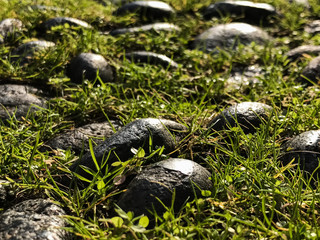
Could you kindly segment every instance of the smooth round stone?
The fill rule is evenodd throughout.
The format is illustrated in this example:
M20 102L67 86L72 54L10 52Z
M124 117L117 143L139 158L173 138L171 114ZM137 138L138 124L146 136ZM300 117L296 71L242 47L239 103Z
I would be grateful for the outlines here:
M170 67L173 68L178 68L178 64L165 55L153 53L154 52L139 51L137 51L135 52L126 53L125 55L125 58L135 63L144 63L156 65L160 65L166 68Z
M302 57L304 54L308 54L317 55L320 53L320 46L308 45L302 45L304 46L300 46L291 50L287 53L286 54L287 57L292 60L295 60Z
M110 82L114 80L114 75L111 67L104 57L98 54L88 53L82 53L71 60L70 64L67 70L67 76L70 77L71 81L75 83L81 83L83 79L87 79L92 81L96 79L97 75L97 71L99 70L99 76L103 82Z
M253 42L260 44L264 44L271 39L267 33L261 29L257 27L244 23L231 23L229 24L223 24L215 26L207 30L198 36L193 42L192 47L195 49L201 50L207 52L216 53L218 52L217 48L225 49L225 50L237 48L238 44L248 45Z
M212 130L219 131L224 129L228 129L239 125L243 130L246 133L254 132L259 125L264 121L262 120L267 120L270 116L273 109L271 106L262 103L254 102L243 102L232 106L222 111L219 115L215 117L209 122L208 127Z
M153 211L153 207L160 216L166 211L157 198L161 200L163 204L169 207L171 207L173 191L175 190L176 195L174 204L175 210L179 210L185 202L194 199L194 190L199 197L201 197L199 189L204 190L212 190L213 186L212 181L209 179L211 176L210 172L200 165L190 160L173 158L150 165L143 169L141 173L136 176L128 186L127 190L120 198L118 204L124 211L133 211L135 216L144 215L150 216L149 210Z
M5 19L0 22L0 44L2 41L2 43L10 36L14 34L19 31L21 31L24 25L23 24L20 20L12 18L7 18L9 19Z
M69 130L62 134L57 136L45 143L44 147L46 151L48 148L53 149L61 149L65 150L69 149L77 154L81 153L82 151L87 152L89 151L89 139L91 139L95 144L100 144L106 139L112 136L114 133L112 126L117 130L120 128L121 124L117 121L111 121L112 127L109 122L97 123L88 124L84 126L71 130Z
M27 86L19 85L7 84L5 85L0 85L0 119L4 120L15 114L16 118L20 118L27 115L27 114L39 109L35 106L45 107L45 101L34 94L39 93L38 89Z
M318 168L320 156L320 130L312 130L300 134L287 142L282 146L283 152L280 158L282 164L286 165L294 159L294 165L299 163L300 169L310 173L312 173ZM317 170L317 174L319 174L319 170Z
M149 152L149 141L152 137L152 148L157 149L164 146L164 154L172 152L181 138L186 133L187 129L184 125L168 120L164 120L149 118L132 121L116 133L99 145L94 150L94 154L99 165L108 158L108 166L119 159L124 162L133 157L132 148L136 149L143 148L148 156ZM78 166L82 165L96 171L96 168L90 152L84 154L82 158L75 162L70 168L71 172L76 172L90 179L92 176L87 173Z
M228 88L237 89L239 90L243 87L251 85L259 84L260 83L259 76L263 75L263 71L260 67L256 65L252 65L243 69L235 69L231 72L230 76L226 81L226 85Z
M78 19L67 17L56 17L51 19L50 19L43 23L43 27L48 30L48 29L52 29L50 28L58 26L62 26L65 24L76 27L88 28L89 29L93 27L86 22Z
M320 76L320 56L319 56L310 61L308 65L306 66L302 72L301 76L298 80L303 83L305 83L308 85L312 85L312 83L310 81L317 83L319 82Z
M159 1L133 1L135 2L128 3L124 5L118 9L114 12L114 15L119 16L131 13L135 13L150 20L163 19L169 18L175 15L175 10L170 6L167 3Z
M256 3L249 1L239 1L227 0L212 4L205 10L204 15L204 19L210 19L213 17L218 17L231 15L242 16L247 19L256 20L258 24L260 20L264 20L271 16L275 16L277 13L275 9L272 5L265 3Z
M316 20L306 25L304 29L305 31L306 32L310 34L316 34L320 33L320 20Z
M138 27L126 28L119 29L113 30L109 33L110 35L114 36L122 34L131 33L147 32L152 31L161 32L159 31L174 32L179 32L180 30L181 29L177 26L173 24L167 23L153 23L155 24L150 24Z
M67 222L60 216L66 215L65 211L57 205L53 204L51 201L43 199L34 199L32 200L27 200L18 204L3 212L0 216L0 239L8 239L23 240L27 239L38 240L63 240L70 239L70 234L61 228L67 227Z

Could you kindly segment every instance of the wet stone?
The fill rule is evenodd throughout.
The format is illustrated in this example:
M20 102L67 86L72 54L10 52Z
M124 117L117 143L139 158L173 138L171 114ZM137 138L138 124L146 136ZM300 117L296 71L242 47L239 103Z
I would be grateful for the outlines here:
M219 131L224 129L228 129L239 125L245 133L255 132L257 127L264 121L269 118L273 109L271 106L262 103L254 102L243 102L230 107L222 111L219 115L215 117L209 122L208 126L210 130Z
M149 118L132 121L116 133L99 145L94 150L94 154L99 165L101 165L108 157L108 166L119 159L122 161L126 161L134 156L133 152L131 150L132 148L136 149L143 148L148 156L149 152L149 144L150 136L152 139L152 148L157 149L164 146L164 154L169 153L174 150L176 146L187 131L187 129L184 125L168 120L164 120ZM92 176L88 174L79 167L81 165L88 167L96 171L96 168L90 152L88 152L79 160L74 163L70 168L70 170L90 179ZM108 156L110 152L110 156Z
M83 79L87 79L92 81L96 79L97 75L97 71L99 70L99 76L103 82L110 82L114 80L114 75L111 67L104 57L98 54L88 53L82 53L71 60L70 64L67 70L67 76L70 77L71 81L75 83L81 83Z
M272 39L268 35L264 30L257 27L244 23L231 23L229 24L223 24L215 26L207 30L201 34L193 41L192 46L195 49L201 50L207 52L213 53L217 53L219 48L227 50L236 48L239 44L248 45L253 42L257 44L264 44Z
M173 68L178 68L178 64L165 55L153 53L154 52L139 51L135 51L137 52L126 53L125 56L126 59L131 61L135 63L146 63L156 65L160 65L166 68L170 67Z
M316 34L320 33L320 20L316 20L306 25L304 29L305 31L306 32L310 34Z
M67 17L57 17L47 20L48 21L44 22L43 27L48 30L52 28L53 27L60 26L64 26L62 25L67 24L70 26L86 28L88 28L89 29L93 27L86 22L78 19Z
M11 36L20 31L21 31L24 25L23 24L20 20L12 18L7 18L9 19L5 19L0 22L0 43L2 43Z
M89 139L91 139L93 143L93 146L100 144L106 139L110 137L114 134L113 127L117 131L121 125L119 121L109 121L111 122L96 123L88 124L84 126L71 130L66 131L65 133L61 134L46 142L42 150L54 150L61 149L65 150L69 149L77 154L84 152L89 152Z
M131 13L135 13L139 15L140 17L149 19L150 20L160 20L169 18L175 15L175 10L170 6L167 3L159 1L133 1L135 2L128 3L124 5L118 9L114 12L114 15L118 16L125 15Z
M173 24L167 23L153 23L155 24L150 24L138 27L126 28L119 29L113 30L109 33L110 35L114 36L122 34L131 33L148 32L153 31L158 32L162 31L171 32L179 32L180 30L181 29L177 26Z
M301 76L298 80L300 82L304 83L308 85L312 85L312 82L318 83L320 79L320 56L319 56L310 61L308 65L303 69Z
M153 207L160 216L166 211L162 205L156 198L157 196L162 202L162 203L169 207L171 206L173 190L176 193L174 207L175 205L175 210L179 210L185 202L194 199L194 189L198 197L202 197L199 188L202 190L212 190L213 186L212 181L209 179L211 176L210 172L200 165L190 160L173 158L147 166L142 172L135 177L129 185L127 190L120 198L118 204L124 211L133 211L135 216L138 216L143 214L150 216L149 210L153 211Z
M304 46L300 46L289 51L286 55L289 59L294 60L298 59L299 58L303 57L303 55L307 54L307 55L311 54L312 55L318 55L320 52L320 46L308 45L302 45Z
M27 86L19 85L7 84L5 85L0 85L0 119L3 120L8 118L15 114L15 117L19 119L20 118L27 115L27 114L40 109L36 106L45 107L45 101L36 95L41 92L38 89Z
M68 226L66 222L61 216L66 214L63 209L48 200L42 199L35 199L33 200L28 200L20 203L3 212L0 216L0 239L8 239L23 240L27 239L38 240L63 240L70 239L69 234L61 228Z
M233 69L234 70L230 73L230 77L226 80L226 87L231 89L235 89L238 90L246 86L259 84L260 82L259 77L264 73L262 69L258 66L257 65L253 65L243 69L239 68Z
M246 19L255 20L258 25L261 20L265 20L270 17L276 15L277 13L275 9L272 5L265 3L256 3L249 1L239 1L227 0L212 4L205 10L204 15L204 19L210 19L213 17L219 17L233 15L246 18Z

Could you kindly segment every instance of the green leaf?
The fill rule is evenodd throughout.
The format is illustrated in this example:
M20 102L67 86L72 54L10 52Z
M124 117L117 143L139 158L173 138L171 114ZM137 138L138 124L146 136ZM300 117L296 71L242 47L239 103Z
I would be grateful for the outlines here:
M143 158L145 156L145 152L143 148L139 148L137 155L138 158Z
M202 190L201 193L202 196L205 197L210 197L211 195L211 191L207 190Z
M142 216L144 217L141 217L139 221L139 225L145 228L149 225L149 220L147 216Z
M115 227L120 228L122 226L124 221L123 220L121 217L115 216L117 217L114 217L110 219L112 223Z
M130 212L127 212L128 219L131 220L133 219L134 215L132 211L128 211Z
M97 180L97 189L100 190L104 188L105 186L105 184L103 180L99 180L98 182Z
M118 161L116 162L115 162L111 164L113 167L117 167L122 165L122 162Z
M132 228L131 229L136 232L142 233L142 232L146 231L146 229L138 225L136 225L138 226L134 225L130 227Z

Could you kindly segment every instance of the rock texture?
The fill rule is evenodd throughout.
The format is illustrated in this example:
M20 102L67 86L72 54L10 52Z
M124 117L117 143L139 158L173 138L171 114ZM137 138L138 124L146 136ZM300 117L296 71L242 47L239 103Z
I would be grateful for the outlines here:
M148 166L139 174L135 177L129 185L127 190L120 198L118 204L124 211L133 211L135 216L138 216L144 214L150 216L149 210L153 211L153 209L161 216L165 210L161 203L156 198L160 199L162 203L169 207L171 206L173 191L175 191L176 195L174 201L175 210L180 209L186 201L194 199L194 189L198 196L201 196L199 189L204 190L211 190L213 186L212 181L209 179L211 176L210 172L200 165L190 160L173 158L154 164Z
M252 85L260 83L259 76L263 75L263 71L259 66L255 65L253 65L242 69L238 68L232 69L234 70L230 73L230 77L226 80L226 87L231 89L238 90L245 86Z
M10 182L6 180L1 180L0 178L0 209L2 208L11 201L12 196L13 198L14 193L11 188L10 183Z
M303 69L301 76L298 80L299 81L308 85L312 85L312 82L317 83L319 82L320 78L320 56L319 56L310 61L308 65Z
M152 52L140 51L136 51L136 52L125 53L125 58L133 62L138 63L146 63L156 65L160 65L166 68L170 67L173 68L178 68L178 64L166 56L161 54L157 54Z
M0 239L6 240L7 239L23 240L27 239L38 240L63 240L70 239L68 233L64 230L62 228L67 226L66 222L60 217L65 214L64 210L50 201L43 199L35 199L33 200L28 200L20 203L7 210L0 215Z
M313 34L318 34L320 31L320 20L316 20L306 25L304 30L308 33Z
M52 29L50 28L58 26L62 26L65 24L69 24L67 25L72 26L86 28L92 28L92 26L86 22L78 19L67 17L56 17L51 19L50 19L45 22L44 21L43 27L48 30L48 29Z
M268 119L273 109L271 106L262 103L254 102L243 102L230 107L221 112L220 114L212 119L208 125L211 130L219 131L224 129L228 129L239 125L245 133L254 132L259 125L264 121Z
M310 45L304 45L293 49L286 53L286 56L291 60L295 60L302 57L302 56L306 54L317 55L320 53L320 46Z
M15 34L17 32L21 31L24 25L23 24L20 20L12 18L7 18L9 19L5 19L0 22L0 43L2 43L11 36Z
M193 48L208 52L214 53L218 52L218 48L225 49L227 50L236 48L239 44L248 45L253 42L260 44L264 44L271 39L267 33L261 29L257 27L244 23L231 23L229 24L223 24L215 26L207 30L201 34L193 41L192 46Z
M97 76L97 72L99 69L99 76L103 82L110 82L114 80L114 75L111 67L104 57L98 54L88 53L82 53L71 60L70 64L67 70L67 76L70 77L71 81L75 83L82 83L83 79L87 79L91 81L95 80Z

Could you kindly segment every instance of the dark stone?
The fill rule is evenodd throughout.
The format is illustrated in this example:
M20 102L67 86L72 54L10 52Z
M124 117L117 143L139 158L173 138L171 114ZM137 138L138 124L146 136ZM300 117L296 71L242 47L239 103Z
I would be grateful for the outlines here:
M201 197L201 193L199 189L204 190L212 190L213 186L212 181L209 179L211 176L210 172L200 165L190 160L173 158L147 166L142 172L135 177L129 185L127 190L120 198L118 204L124 211L133 211L136 216L143 215L151 216L148 210L153 211L153 208L161 217L165 210L162 205L156 198L160 199L164 205L169 206L170 208L174 189L176 194L174 204L175 210L179 210L185 202L194 199L196 193L198 197Z
M228 24L223 24L215 26L207 30L201 34L193 41L192 46L194 49L198 49L206 52L217 53L219 48L227 50L236 48L239 44L248 45L253 42L260 44L264 44L271 39L267 33L261 29L257 27L244 23L232 23Z
M83 53L72 59L67 70L67 76L70 77L71 81L75 83L82 83L82 79L87 79L92 81L96 79L97 75L97 71L99 70L99 76L103 82L110 82L114 80L114 75L111 67L104 57L98 54L88 53Z
M310 34L316 34L320 33L320 20L316 20L312 22L307 24L304 29L305 31L306 32Z
M180 31L180 28L177 26L173 24L167 23L153 23L155 24L150 24L138 27L126 28L119 29L113 30L109 33L110 35L114 36L122 34L131 33L147 32L152 31L161 32L159 31L176 32Z
M318 83L320 79L320 56L319 56L310 61L308 65L306 66L302 72L301 77L297 80L308 85L312 85L312 82Z
M137 1L129 3L128 3L124 5L118 9L114 12L114 15L119 16L124 15L130 13L135 13L139 15L143 18L146 18L150 20L161 20L172 17L174 14L175 16L175 10L170 6L167 3L159 1Z
M311 130L313 131L308 131L300 134L287 142L282 146L282 154L280 160L284 166L289 163L294 159L293 164L299 164L300 169L311 174L317 169L316 174L318 175L320 172L318 168L319 164L320 152L320 130Z
M23 240L27 239L38 240L63 240L70 239L70 234L61 228L68 226L66 222L61 216L66 214L63 209L48 200L42 199L35 199L33 200L28 200L20 203L7 210L0 215L0 239L6 239Z
M302 45L304 46L300 46L289 51L286 55L290 60L295 60L302 57L304 54L308 54L317 55L320 53L320 46L308 45Z
M71 26L77 27L88 28L88 29L92 28L92 26L88 24L88 23L78 19L67 17L58 17L50 19L43 23L43 27L48 30L52 28L53 27L60 26L64 26L62 25L67 24Z
M230 16L228 15L242 16L247 19L255 20L258 24L260 20L265 20L270 17L276 15L277 13L275 9L272 5L265 3L256 3L249 1L240 1L226 0L224 1L218 2L210 5L205 11L203 15L205 19L210 19L213 17Z
M26 116L28 112L32 112L39 109L35 106L45 107L45 102L34 94L39 93L38 89L27 86L19 85L7 84L5 85L0 85L0 119L3 120L8 118L15 113L15 117L19 119L23 116Z
M8 195L9 195L8 191L8 187L10 184L11 183L5 180L0 180L0 209L4 207L3 206L7 203L8 199Z
M54 150L58 149L62 149L64 150L69 149L73 151L77 154L81 153L81 151L88 152L89 150L89 139L92 139L93 143L93 146L100 144L106 139L112 136L114 133L112 126L117 130L119 129L121 124L117 121L111 121L112 127L109 122L98 123L94 123L90 124L71 130L69 130L62 134L55 137L47 142L41 150L55 149Z
M23 26L24 26L22 22L20 20L12 18L7 18L9 19L5 19L0 22L0 43L2 43L11 36L22 30Z
M225 129L227 129L238 126L238 123L245 133L248 133L256 131L256 129L262 122L267 120L270 116L273 109L271 106L262 103L254 102L243 102L232 106L224 110L217 116L212 119L208 125L211 131L213 130L218 131Z
M230 74L230 76L226 81L226 87L234 90L238 90L246 86L258 84L260 83L259 76L263 75L263 71L260 67L256 65L252 65L243 69L239 68L235 68Z
M126 161L134 156L131 150L132 148L139 149L140 147L144 149L147 156L149 153L149 144L150 136L152 139L152 148L157 149L164 146L164 153L169 153L174 150L177 144L181 139L187 129L184 125L168 120L163 120L148 118L134 121L128 124L102 143L94 149L94 154L99 165L105 162L110 152L110 155L107 161L108 165L119 160ZM88 152L80 159L73 164L70 168L71 172L76 172L83 176L87 177L89 179L93 177L87 173L78 166L82 165L88 167L95 171L97 171L90 152Z
M161 54L152 53L152 52L141 51L137 51L135 52L127 53L125 54L125 58L133 62L138 63L146 63L156 65L160 65L166 68L169 67L174 68L178 68L178 64L166 56Z

